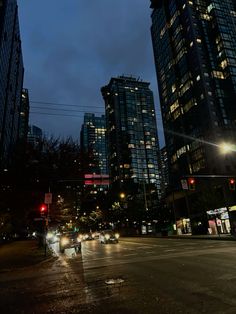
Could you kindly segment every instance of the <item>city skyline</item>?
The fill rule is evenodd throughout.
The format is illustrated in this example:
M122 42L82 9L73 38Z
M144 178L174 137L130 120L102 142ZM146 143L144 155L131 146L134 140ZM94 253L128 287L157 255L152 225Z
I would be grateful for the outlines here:
M29 2L19 1L19 13L25 69L24 87L29 89L29 95L31 108L30 113L30 124L34 124L42 128L47 135L66 137L71 135L75 139L79 138L80 129L83 122L83 113L90 112L97 114L104 114L104 104L100 93L100 89L110 77L126 74L141 77L152 84L150 86L153 91L157 115L157 122L160 141L160 145L164 146L161 118L158 103L156 75L152 49L150 29L151 23L149 4L140 0L133 2L121 1L115 4L105 0L95 4L84 0L67 2L63 0L57 1L53 0L48 3L33 1ZM54 104L48 104L34 103L35 101ZM111 29L108 37L107 28ZM68 106L62 106L58 104L65 104ZM41 17L43 13L43 24Z

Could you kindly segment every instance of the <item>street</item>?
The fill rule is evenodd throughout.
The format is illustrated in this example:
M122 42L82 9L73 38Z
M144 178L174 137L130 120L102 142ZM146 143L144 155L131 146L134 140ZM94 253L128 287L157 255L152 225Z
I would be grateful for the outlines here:
M55 243L54 247L56 257L32 266L7 269L7 265L1 266L0 275L0 313L157 313L236 313L236 247L234 241L199 240L150 238L122 238L118 244L100 244L98 240L86 241L82 242L82 254L75 255L72 249L66 250L65 254L59 254ZM13 258L16 251L17 242L7 252L11 252ZM0 259L5 248L0 247Z

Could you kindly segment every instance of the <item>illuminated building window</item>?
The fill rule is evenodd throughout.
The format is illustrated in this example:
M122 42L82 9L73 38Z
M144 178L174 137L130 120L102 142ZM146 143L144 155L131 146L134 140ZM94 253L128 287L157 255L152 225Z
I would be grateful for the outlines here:
M127 169L131 168L130 167L130 164L124 164L124 168Z
M177 99L170 107L170 109L171 113L175 111L179 106L179 103Z
M201 14L200 17L201 15L201 19L208 20L208 21L212 19L211 18L208 14Z
M225 79L223 72L219 71L213 71L212 73L213 77L221 79Z
M228 64L226 59L222 61L220 65L224 70L226 68Z

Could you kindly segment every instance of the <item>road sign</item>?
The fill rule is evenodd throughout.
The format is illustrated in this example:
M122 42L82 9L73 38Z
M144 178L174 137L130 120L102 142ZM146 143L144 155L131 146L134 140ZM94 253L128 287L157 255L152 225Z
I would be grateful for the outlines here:
M47 204L51 204L52 202L52 193L45 193L45 198L44 203Z
M188 190L188 183L186 179L181 179L181 183L183 191L184 190Z

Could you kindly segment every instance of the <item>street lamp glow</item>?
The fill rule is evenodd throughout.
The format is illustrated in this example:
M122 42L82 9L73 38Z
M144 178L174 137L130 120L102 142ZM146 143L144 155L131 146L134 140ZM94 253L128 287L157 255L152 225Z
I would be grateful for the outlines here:
M121 199L125 198L125 193L121 192L123 193L120 193L120 197Z
M223 143L219 145L220 150L223 154L227 154L232 152L233 151L234 151L233 145L229 143Z

